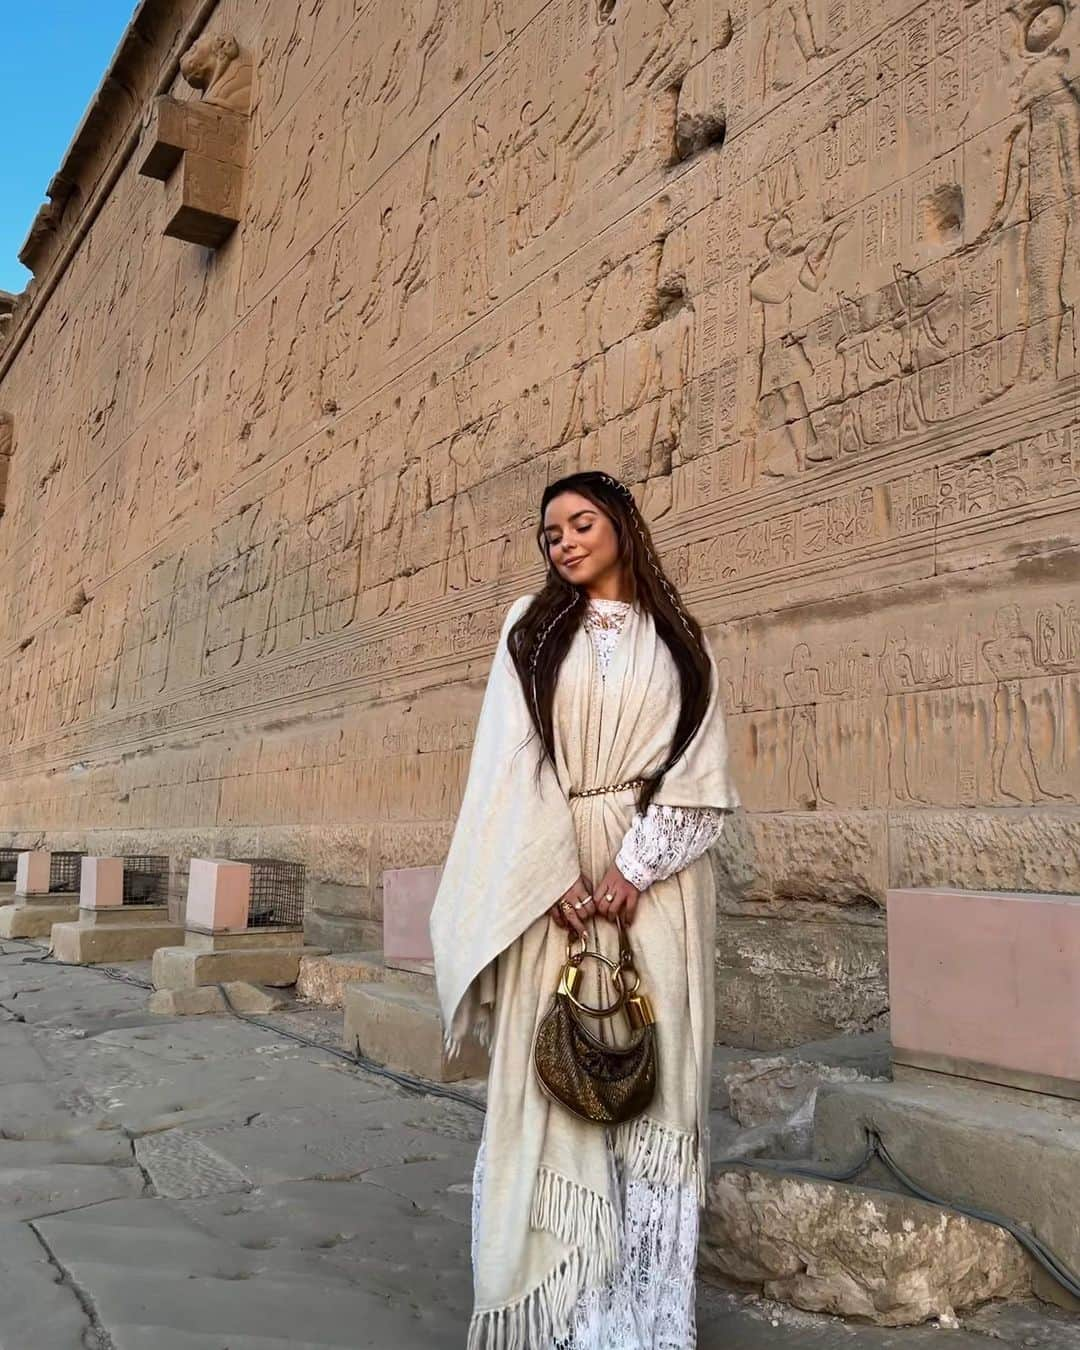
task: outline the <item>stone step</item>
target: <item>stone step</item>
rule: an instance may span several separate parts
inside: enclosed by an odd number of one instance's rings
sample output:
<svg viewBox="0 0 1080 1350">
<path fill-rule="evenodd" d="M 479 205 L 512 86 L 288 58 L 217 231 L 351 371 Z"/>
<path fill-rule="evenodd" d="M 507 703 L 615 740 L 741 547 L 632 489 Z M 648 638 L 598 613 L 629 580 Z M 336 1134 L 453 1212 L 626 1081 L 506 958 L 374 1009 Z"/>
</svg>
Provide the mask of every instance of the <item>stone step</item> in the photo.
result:
<svg viewBox="0 0 1080 1350">
<path fill-rule="evenodd" d="M 296 946 L 245 947 L 226 950 L 201 950 L 190 945 L 158 948 L 153 955 L 153 982 L 156 989 L 189 989 L 233 981 L 277 987 L 291 986 L 297 982 L 300 963 L 304 956 L 325 954 L 319 949 Z"/>
<path fill-rule="evenodd" d="M 298 996 L 326 1007 L 344 1007 L 345 986 L 351 983 L 382 983 L 434 996 L 434 976 L 427 970 L 404 970 L 387 967 L 381 950 L 371 949 L 302 958 L 297 985 Z"/>
<path fill-rule="evenodd" d="M 176 946 L 184 942 L 184 928 L 154 917 L 145 922 L 124 924 L 118 923 L 97 924 L 81 921 L 56 923 L 50 932 L 53 954 L 57 960 L 66 964 L 85 965 L 150 960 L 159 948 Z"/>
<path fill-rule="evenodd" d="M 25 938 L 32 939 L 49 937 L 54 924 L 72 922 L 77 919 L 79 910 L 77 897 L 73 897 L 72 902 L 63 904 L 23 903 L 17 902 L 0 908 L 0 937 L 11 939 Z"/>
<path fill-rule="evenodd" d="M 450 1059 L 444 1047 L 442 1024 L 438 1005 L 433 995 L 383 982 L 350 983 L 345 989 L 344 1049 L 360 1053 L 376 1062 L 432 1082 L 452 1082 L 487 1075 L 487 1055 L 483 1048 L 474 1042 L 467 1043 L 459 1054 Z"/>
<path fill-rule="evenodd" d="M 863 1082 L 822 1087 L 818 1094 L 814 1119 L 815 1156 L 831 1166 L 852 1162 L 864 1152 L 868 1127 L 876 1131 L 900 1168 L 929 1194 L 1027 1225 L 1073 1272 L 1080 1272 L 1080 1226 L 1077 1222 L 1077 1196 L 1080 1192 L 1080 1103 L 1031 1092 L 964 1083 L 933 1074 L 910 1071 L 904 1077 L 888 1083 Z M 865 1174 L 868 1183 L 896 1187 L 888 1172 L 878 1163 Z M 1040 1287 L 1040 1293 L 1057 1301 L 1053 1290 Z"/>
</svg>

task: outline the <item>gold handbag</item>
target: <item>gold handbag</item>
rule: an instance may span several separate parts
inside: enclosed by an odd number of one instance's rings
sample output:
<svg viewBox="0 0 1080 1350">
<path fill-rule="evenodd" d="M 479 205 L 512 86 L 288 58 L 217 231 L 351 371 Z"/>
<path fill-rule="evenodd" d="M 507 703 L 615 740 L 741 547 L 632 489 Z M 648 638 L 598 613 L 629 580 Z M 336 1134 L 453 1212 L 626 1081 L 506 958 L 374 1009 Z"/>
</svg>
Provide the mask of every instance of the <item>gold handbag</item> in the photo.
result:
<svg viewBox="0 0 1080 1350">
<path fill-rule="evenodd" d="M 655 1019 L 649 999 L 639 991 L 640 982 L 626 932 L 619 920 L 619 959 L 615 961 L 589 948 L 585 936 L 578 951 L 572 938 L 568 942 L 566 959 L 553 1000 L 538 1029 L 533 1054 L 535 1070 L 543 1091 L 578 1117 L 602 1125 L 616 1125 L 632 1119 L 647 1109 L 654 1095 L 657 1081 L 657 1056 Z M 609 970 L 617 999 L 607 1008 L 594 1008 L 581 1002 L 576 995 L 581 979 L 581 964 L 590 958 Z M 632 1036 L 626 1045 L 605 1044 L 584 1025 L 583 1016 L 604 1021 L 624 1012 Z"/>
</svg>

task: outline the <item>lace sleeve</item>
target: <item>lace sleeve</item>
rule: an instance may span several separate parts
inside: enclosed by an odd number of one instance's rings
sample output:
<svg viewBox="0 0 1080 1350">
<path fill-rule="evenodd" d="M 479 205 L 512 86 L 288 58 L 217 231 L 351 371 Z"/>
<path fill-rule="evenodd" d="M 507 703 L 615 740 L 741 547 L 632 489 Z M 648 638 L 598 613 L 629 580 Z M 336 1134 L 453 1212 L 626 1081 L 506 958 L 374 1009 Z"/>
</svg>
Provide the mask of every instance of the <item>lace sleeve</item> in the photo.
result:
<svg viewBox="0 0 1080 1350">
<path fill-rule="evenodd" d="M 625 836 L 615 861 L 619 870 L 632 885 L 642 891 L 688 866 L 705 852 L 721 833 L 725 812 L 717 809 L 672 807 L 653 804 L 649 806 L 645 815 L 636 814 Z"/>
</svg>

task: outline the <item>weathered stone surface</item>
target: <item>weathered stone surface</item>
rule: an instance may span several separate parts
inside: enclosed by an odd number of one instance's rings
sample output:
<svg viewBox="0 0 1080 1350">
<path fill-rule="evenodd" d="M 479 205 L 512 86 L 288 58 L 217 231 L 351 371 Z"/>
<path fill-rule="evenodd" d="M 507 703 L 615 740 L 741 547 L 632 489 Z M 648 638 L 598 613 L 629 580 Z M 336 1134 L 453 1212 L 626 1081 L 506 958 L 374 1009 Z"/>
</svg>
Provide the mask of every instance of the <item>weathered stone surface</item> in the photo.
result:
<svg viewBox="0 0 1080 1350">
<path fill-rule="evenodd" d="M 752 1127 L 787 1119 L 810 1106 L 818 1088 L 825 1083 L 842 1083 L 863 1080 L 866 1076 L 853 1069 L 805 1061 L 796 1061 L 780 1056 L 744 1060 L 729 1066 L 725 1076 L 731 1114 L 743 1127 Z"/>
<path fill-rule="evenodd" d="M 773 1048 L 831 1035 L 838 1030 L 854 1033 L 878 1028 L 887 1014 L 887 976 L 882 926 L 839 922 L 828 924 L 720 916 L 717 931 L 717 978 L 716 1035 L 719 1042 L 757 1048 Z"/>
<path fill-rule="evenodd" d="M 873 920 L 886 884 L 1074 886 L 1080 633 L 1080 426 L 1076 415 L 1075 88 L 1080 64 L 1076 11 L 1067 4 L 765 2 L 749 5 L 486 1 L 471 9 L 433 0 L 433 18 L 328 0 L 204 9 L 194 0 L 148 0 L 53 181 L 23 251 L 38 281 L 17 303 L 0 298 L 0 461 L 7 471 L 0 536 L 0 838 L 26 846 L 169 852 L 175 856 L 302 856 L 312 867 L 310 941 L 348 951 L 376 944 L 382 870 L 441 863 L 460 796 L 485 674 L 507 603 L 538 578 L 534 515 L 543 486 L 570 468 L 601 466 L 634 487 L 667 568 L 712 638 L 744 814 L 725 843 L 718 895 L 764 963 L 794 933 L 816 930 L 814 971 L 759 978 L 720 962 L 721 1032 L 744 1044 L 784 1044 L 874 1022 L 881 987 L 854 973 L 848 920 Z M 219 246 L 211 264 L 198 246 L 163 236 L 169 195 L 201 213 L 186 234 Z"/>
<path fill-rule="evenodd" d="M 984 812 L 910 812 L 897 815 L 890 824 L 891 885 L 895 887 L 950 887 L 972 889 L 1075 893 L 1080 869 L 1080 812 L 1045 807 Z"/>
<path fill-rule="evenodd" d="M 967 1309 L 994 1298 L 1015 1298 L 1031 1293 L 1030 1271 L 1020 1245 L 1002 1229 L 955 1215 L 906 1197 L 747 1169 L 716 1174 L 710 1182 L 702 1245 L 704 1268 L 724 1277 L 761 1286 L 767 1296 L 805 1309 L 865 1319 L 886 1326 L 912 1325 Z"/>
<path fill-rule="evenodd" d="M 387 981 L 395 986 L 429 994 L 434 993 L 434 980 L 430 974 L 397 968 L 388 972 L 380 950 L 304 957 L 301 961 L 296 990 L 298 996 L 328 1007 L 344 1007 L 345 990 L 348 983 L 379 983 Z"/>
<path fill-rule="evenodd" d="M 913 1072 L 913 1077 L 891 1083 L 859 1083 L 824 1086 L 817 1096 L 814 1123 L 814 1156 L 836 1166 L 862 1157 L 868 1127 L 877 1131 L 899 1166 L 929 1193 L 1028 1225 L 1070 1269 L 1080 1268 L 1080 1230 L 1077 1226 L 1075 1196 L 1080 1188 L 1080 1103 L 992 1086 L 958 1085 L 955 1080 Z M 875 1180 L 892 1185 L 883 1170 Z"/>
<path fill-rule="evenodd" d="M 296 984 L 300 961 L 304 953 L 317 953 L 320 949 L 295 946 L 276 946 L 241 948 L 223 951 L 203 951 L 190 946 L 158 948 L 153 957 L 153 981 L 157 990 L 191 990 L 203 986 L 236 981 L 284 988 Z"/>
<path fill-rule="evenodd" d="M 76 901 L 68 904 L 45 904 L 15 903 L 0 909 L 0 938 L 19 939 L 49 938 L 54 924 L 74 922 L 78 916 L 78 905 Z"/>
</svg>

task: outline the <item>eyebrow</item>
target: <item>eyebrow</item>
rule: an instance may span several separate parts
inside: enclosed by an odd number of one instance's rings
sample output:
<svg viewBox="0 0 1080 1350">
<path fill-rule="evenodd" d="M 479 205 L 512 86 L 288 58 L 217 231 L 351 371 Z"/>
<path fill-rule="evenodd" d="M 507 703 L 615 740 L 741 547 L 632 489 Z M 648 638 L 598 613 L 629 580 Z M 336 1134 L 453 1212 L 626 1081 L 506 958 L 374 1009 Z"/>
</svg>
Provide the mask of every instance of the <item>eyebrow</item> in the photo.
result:
<svg viewBox="0 0 1080 1350">
<path fill-rule="evenodd" d="M 573 522 L 588 514 L 596 514 L 596 509 L 591 507 L 587 507 L 576 512 L 568 519 Z M 560 525 L 555 524 L 544 527 L 544 532 L 547 533 L 552 530 L 557 530 L 562 529 Z"/>
</svg>

